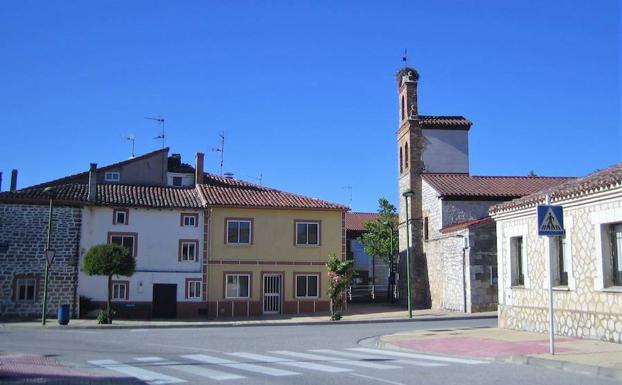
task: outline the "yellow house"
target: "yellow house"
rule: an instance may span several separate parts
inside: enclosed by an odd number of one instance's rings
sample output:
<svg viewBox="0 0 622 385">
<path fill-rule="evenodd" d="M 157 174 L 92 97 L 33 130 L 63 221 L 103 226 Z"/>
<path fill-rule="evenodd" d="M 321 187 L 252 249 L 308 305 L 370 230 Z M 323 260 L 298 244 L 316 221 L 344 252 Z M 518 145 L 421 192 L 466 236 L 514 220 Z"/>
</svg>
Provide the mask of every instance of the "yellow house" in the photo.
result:
<svg viewBox="0 0 622 385">
<path fill-rule="evenodd" d="M 241 317 L 268 314 L 293 314 L 329 311 L 328 284 L 326 265 L 328 255 L 332 253 L 345 259 L 345 214 L 347 207 L 316 199 L 284 192 L 237 180 L 205 174 L 205 180 L 197 184 L 206 205 L 204 226 L 203 281 L 203 301 L 207 302 L 209 315 L 219 317 Z"/>
</svg>

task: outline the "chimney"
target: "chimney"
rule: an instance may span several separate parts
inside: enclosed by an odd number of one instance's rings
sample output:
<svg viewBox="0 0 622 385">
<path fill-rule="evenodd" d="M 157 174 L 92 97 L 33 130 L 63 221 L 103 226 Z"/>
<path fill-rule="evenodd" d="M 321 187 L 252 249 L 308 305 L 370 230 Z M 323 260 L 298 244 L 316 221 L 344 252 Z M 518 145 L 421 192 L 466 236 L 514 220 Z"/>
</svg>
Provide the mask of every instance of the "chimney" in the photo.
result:
<svg viewBox="0 0 622 385">
<path fill-rule="evenodd" d="M 10 191 L 16 191 L 17 187 L 17 179 L 18 171 L 17 169 L 13 169 L 11 173 L 10 187 Z"/>
<path fill-rule="evenodd" d="M 90 165 L 88 177 L 88 193 L 87 198 L 90 202 L 94 202 L 96 200 L 97 186 L 97 179 L 96 181 L 97 173 L 96 175 L 97 164 L 95 163 L 90 163 Z"/>
<path fill-rule="evenodd" d="M 203 184 L 204 178 L 204 153 L 198 152 L 196 153 L 195 164 L 195 185 L 202 184 Z"/>
</svg>

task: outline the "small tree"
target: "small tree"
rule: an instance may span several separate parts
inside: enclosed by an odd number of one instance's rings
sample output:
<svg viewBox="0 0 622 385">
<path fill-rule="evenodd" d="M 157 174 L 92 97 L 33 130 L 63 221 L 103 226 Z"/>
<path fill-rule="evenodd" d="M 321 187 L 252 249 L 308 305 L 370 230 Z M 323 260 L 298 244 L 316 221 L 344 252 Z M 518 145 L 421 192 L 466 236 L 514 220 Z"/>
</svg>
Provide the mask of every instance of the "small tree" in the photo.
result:
<svg viewBox="0 0 622 385">
<path fill-rule="evenodd" d="M 112 291 L 112 276 L 115 275 L 129 276 L 133 275 L 135 268 L 135 260 L 130 254 L 127 248 L 114 244 L 102 244 L 91 247 L 84 256 L 84 262 L 82 270 L 88 275 L 108 276 L 107 301 L 107 306 L 105 318 L 100 317 L 100 323 L 112 323 L 111 303 Z"/>
<path fill-rule="evenodd" d="M 328 293 L 330 300 L 330 304 L 331 320 L 337 320 L 341 319 L 341 311 L 343 310 L 344 292 L 345 289 L 350 280 L 356 273 L 353 268 L 351 259 L 343 261 L 337 257 L 334 253 L 331 253 L 328 258 L 327 266 L 328 274 L 330 280 Z"/>
</svg>

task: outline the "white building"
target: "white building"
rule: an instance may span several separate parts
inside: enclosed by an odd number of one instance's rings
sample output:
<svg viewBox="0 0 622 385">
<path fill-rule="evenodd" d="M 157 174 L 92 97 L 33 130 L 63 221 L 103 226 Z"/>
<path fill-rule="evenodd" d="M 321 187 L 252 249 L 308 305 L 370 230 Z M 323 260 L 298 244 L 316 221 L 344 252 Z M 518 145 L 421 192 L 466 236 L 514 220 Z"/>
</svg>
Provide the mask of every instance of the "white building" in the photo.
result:
<svg viewBox="0 0 622 385">
<path fill-rule="evenodd" d="M 622 343 L 622 162 L 609 168 L 540 192 L 492 207 L 490 212 L 497 224 L 497 231 L 499 306 L 499 327 L 539 332 L 548 331 L 548 276 L 545 261 L 552 246 L 554 255 L 552 266 L 554 283 L 553 292 L 555 332 L 563 335 L 592 338 Z M 536 205 L 544 203 L 546 194 L 550 194 L 552 203 L 563 207 L 565 236 L 557 238 L 550 247 L 546 237 L 537 236 Z"/>
</svg>

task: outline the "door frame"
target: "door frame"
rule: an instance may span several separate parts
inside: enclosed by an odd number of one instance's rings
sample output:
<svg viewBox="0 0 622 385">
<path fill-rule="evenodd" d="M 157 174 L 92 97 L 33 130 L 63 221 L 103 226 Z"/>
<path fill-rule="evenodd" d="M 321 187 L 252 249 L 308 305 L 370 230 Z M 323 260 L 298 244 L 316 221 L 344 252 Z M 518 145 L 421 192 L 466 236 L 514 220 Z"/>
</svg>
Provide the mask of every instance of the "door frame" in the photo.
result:
<svg viewBox="0 0 622 385">
<path fill-rule="evenodd" d="M 262 314 L 283 314 L 284 296 L 284 279 L 285 273 L 282 271 L 261 271 L 261 302 Z M 266 312 L 264 307 L 265 299 L 264 291 L 265 287 L 265 276 L 280 276 L 279 295 L 279 312 Z"/>
</svg>

